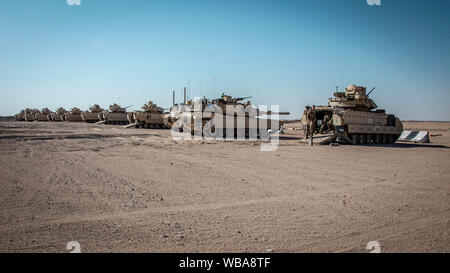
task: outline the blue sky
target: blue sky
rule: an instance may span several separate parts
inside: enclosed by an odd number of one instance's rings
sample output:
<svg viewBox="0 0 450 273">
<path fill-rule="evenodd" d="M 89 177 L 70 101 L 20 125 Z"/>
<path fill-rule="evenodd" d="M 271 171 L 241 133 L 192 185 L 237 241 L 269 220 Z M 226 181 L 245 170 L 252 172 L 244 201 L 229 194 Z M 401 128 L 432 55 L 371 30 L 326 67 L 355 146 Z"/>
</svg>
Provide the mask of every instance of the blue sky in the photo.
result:
<svg viewBox="0 0 450 273">
<path fill-rule="evenodd" d="M 0 11 L 0 115 L 13 115 L 24 107 L 42 108 L 47 106 L 53 110 L 61 106 L 68 108 L 75 106 L 85 109 L 96 102 L 106 108 L 114 102 L 137 109 L 146 101 L 151 100 L 163 107 L 170 107 L 173 89 L 177 92 L 177 101 L 182 101 L 182 87 L 190 85 L 190 96 L 217 97 L 224 91 L 234 96 L 253 96 L 252 104 L 279 104 L 282 111 L 289 111 L 297 118 L 307 104 L 325 104 L 337 85 L 341 89 L 353 83 L 377 88 L 372 97 L 380 107 L 405 119 L 430 120 L 450 120 L 450 0 L 381 0 L 381 6 L 369 6 L 365 0 L 232 1 L 218 0 L 151 1 L 147 0 L 81 0 L 81 6 L 70 6 L 63 0 L 2 0 Z"/>
</svg>

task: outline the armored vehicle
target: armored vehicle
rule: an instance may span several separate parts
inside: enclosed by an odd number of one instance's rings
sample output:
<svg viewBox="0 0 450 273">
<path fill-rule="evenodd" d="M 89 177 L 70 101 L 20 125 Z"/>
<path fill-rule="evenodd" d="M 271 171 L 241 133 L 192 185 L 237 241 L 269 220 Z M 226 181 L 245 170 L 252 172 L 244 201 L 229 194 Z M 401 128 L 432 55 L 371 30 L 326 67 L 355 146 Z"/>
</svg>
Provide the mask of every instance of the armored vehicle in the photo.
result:
<svg viewBox="0 0 450 273">
<path fill-rule="evenodd" d="M 191 134 L 195 134 L 200 131 L 204 136 L 210 137 L 245 138 L 255 138 L 267 139 L 273 134 L 280 131 L 282 126 L 282 121 L 274 119 L 272 115 L 289 115 L 289 113 L 280 113 L 261 111 L 251 105 L 250 100 L 244 103 L 240 102 L 251 97 L 234 98 L 228 95 L 222 94 L 221 98 L 210 101 L 204 98 L 196 101 L 193 104 L 190 100 L 187 105 L 180 105 L 172 107 L 170 115 L 166 122 L 175 130 L 191 132 Z"/>
<path fill-rule="evenodd" d="M 20 113 L 16 114 L 15 116 L 15 120 L 18 121 L 25 121 L 25 110 L 21 110 Z"/>
<path fill-rule="evenodd" d="M 51 120 L 54 121 L 65 121 L 66 119 L 66 114 L 69 112 L 62 107 L 59 107 L 56 112 L 51 114 Z"/>
<path fill-rule="evenodd" d="M 41 121 L 49 121 L 51 120 L 51 116 L 52 112 L 47 108 L 43 108 L 40 112 L 36 114 L 36 120 Z"/>
<path fill-rule="evenodd" d="M 120 124 L 122 125 L 129 124 L 128 115 L 126 111 L 127 108 L 132 106 L 131 105 L 127 107 L 123 108 L 117 104 L 110 105 L 109 110 L 110 111 L 105 111 L 103 114 L 103 119 L 104 117 L 105 124 Z"/>
<path fill-rule="evenodd" d="M 316 133 L 318 138 L 323 133 L 328 133 L 329 137 L 322 139 L 328 142 L 337 140 L 344 143 L 351 144 L 394 143 L 399 137 L 403 130 L 403 126 L 400 120 L 394 115 L 385 113 L 384 109 L 377 109 L 377 105 L 369 96 L 374 89 L 367 93 L 365 87 L 352 84 L 344 90 L 346 92 L 335 92 L 332 99 L 330 98 L 327 106 L 319 106 L 315 108 L 316 116 Z M 304 131 L 306 131 L 307 123 L 306 110 L 301 119 Z M 324 122 L 326 115 L 332 119 L 328 122 Z"/>
<path fill-rule="evenodd" d="M 70 122 L 82 122 L 83 120 L 81 115 L 82 111 L 79 108 L 75 107 L 71 109 L 70 112 L 65 114 L 66 120 Z"/>
<path fill-rule="evenodd" d="M 36 114 L 40 113 L 38 109 L 32 109 L 28 108 L 26 109 L 25 110 L 25 116 L 24 116 L 26 121 L 35 121 L 36 119 Z"/>
<path fill-rule="evenodd" d="M 82 118 L 85 122 L 92 123 L 94 123 L 103 120 L 103 115 L 104 109 L 102 109 L 97 103 L 89 108 L 89 111 L 86 111 L 81 114 Z"/>
<path fill-rule="evenodd" d="M 168 128 L 164 121 L 164 109 L 158 106 L 151 101 L 141 107 L 142 111 L 136 111 L 132 113 L 129 117 L 129 123 L 135 123 L 137 128 L 153 128 L 157 129 L 162 128 Z"/>
</svg>

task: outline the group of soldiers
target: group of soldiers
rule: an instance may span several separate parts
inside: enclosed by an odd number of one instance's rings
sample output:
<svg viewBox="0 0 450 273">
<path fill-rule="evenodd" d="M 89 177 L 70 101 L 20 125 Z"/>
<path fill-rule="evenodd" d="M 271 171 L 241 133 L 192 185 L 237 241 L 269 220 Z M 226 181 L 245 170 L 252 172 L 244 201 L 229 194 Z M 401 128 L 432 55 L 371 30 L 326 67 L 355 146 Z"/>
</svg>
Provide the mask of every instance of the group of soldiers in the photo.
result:
<svg viewBox="0 0 450 273">
<path fill-rule="evenodd" d="M 307 106 L 305 108 L 305 113 L 307 122 L 306 127 L 306 134 L 305 136 L 306 140 L 308 138 L 312 139 L 314 135 L 317 131 L 317 113 L 315 105 L 311 106 L 313 107 Z M 323 119 L 322 124 L 319 129 L 318 132 L 320 134 L 332 129 L 332 119 L 330 115 L 326 114 Z"/>
</svg>

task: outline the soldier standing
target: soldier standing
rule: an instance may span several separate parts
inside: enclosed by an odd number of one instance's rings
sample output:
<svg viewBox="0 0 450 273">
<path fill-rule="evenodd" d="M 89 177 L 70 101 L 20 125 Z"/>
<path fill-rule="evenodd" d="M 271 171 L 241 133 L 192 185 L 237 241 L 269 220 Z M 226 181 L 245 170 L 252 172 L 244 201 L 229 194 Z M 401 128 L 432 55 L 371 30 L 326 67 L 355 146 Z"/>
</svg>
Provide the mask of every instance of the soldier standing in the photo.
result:
<svg viewBox="0 0 450 273">
<path fill-rule="evenodd" d="M 305 139 L 307 139 L 310 131 L 310 127 L 308 119 L 308 113 L 310 109 L 310 106 L 305 106 L 304 114 L 306 118 L 306 126 Z"/>
<path fill-rule="evenodd" d="M 306 137 L 308 138 L 309 134 L 312 141 L 316 128 L 316 116 L 315 105 L 314 105 L 308 110 L 307 115 L 307 123 L 309 127 L 309 133 Z"/>
</svg>

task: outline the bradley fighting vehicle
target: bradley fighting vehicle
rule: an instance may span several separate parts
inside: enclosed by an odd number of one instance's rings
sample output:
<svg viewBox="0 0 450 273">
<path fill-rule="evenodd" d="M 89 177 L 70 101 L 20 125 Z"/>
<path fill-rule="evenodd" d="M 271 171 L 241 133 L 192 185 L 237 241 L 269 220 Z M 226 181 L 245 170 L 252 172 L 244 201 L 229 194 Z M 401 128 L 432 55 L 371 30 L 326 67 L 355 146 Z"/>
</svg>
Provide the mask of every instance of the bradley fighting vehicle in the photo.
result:
<svg viewBox="0 0 450 273">
<path fill-rule="evenodd" d="M 171 113 L 166 119 L 166 123 L 174 130 L 182 132 L 186 131 L 196 135 L 196 131 L 201 131 L 204 136 L 209 136 L 250 138 L 258 138 L 267 139 L 272 134 L 281 131 L 282 121 L 278 120 L 272 120 L 270 115 L 289 115 L 289 113 L 277 113 L 269 111 L 265 112 L 253 107 L 249 101 L 242 103 L 242 101 L 251 97 L 234 98 L 223 93 L 221 98 L 210 101 L 204 98 L 193 103 L 191 101 L 187 104 L 177 105 L 171 108 Z"/>
<path fill-rule="evenodd" d="M 319 134 L 313 138 L 319 139 L 322 137 L 321 143 L 325 144 L 336 140 L 349 144 L 394 143 L 399 137 L 403 130 L 403 126 L 400 120 L 394 115 L 385 113 L 384 109 L 377 109 L 377 106 L 373 100 L 369 98 L 370 93 L 376 88 L 373 88 L 370 92 L 366 93 L 366 88 L 352 84 L 344 90 L 346 92 L 335 92 L 333 98 L 330 98 L 327 106 L 316 106 L 316 132 L 323 131 L 319 133 L 329 133 L 326 135 Z M 303 129 L 306 130 L 307 121 L 305 112 L 301 118 Z M 328 115 L 331 119 L 329 123 L 323 125 L 324 117 Z"/>
<path fill-rule="evenodd" d="M 69 113 L 66 113 L 66 120 L 70 122 L 82 122 L 83 120 L 81 115 L 82 111 L 79 108 L 75 107 L 71 109 Z"/>
<path fill-rule="evenodd" d="M 54 121 L 65 121 L 66 119 L 66 115 L 69 112 L 62 107 L 59 107 L 56 112 L 51 114 L 51 120 Z"/>
<path fill-rule="evenodd" d="M 38 109 L 32 109 L 28 108 L 26 109 L 25 110 L 25 114 L 24 116 L 26 121 L 31 121 L 29 122 L 36 120 L 36 114 L 40 113 Z"/>
<path fill-rule="evenodd" d="M 164 109 L 158 106 L 151 101 L 141 107 L 142 111 L 136 111 L 132 113 L 129 113 L 128 118 L 130 123 L 135 123 L 137 128 L 153 128 L 157 129 L 162 128 L 169 128 L 165 123 L 164 118 Z"/>
<path fill-rule="evenodd" d="M 43 108 L 40 112 L 36 114 L 36 120 L 41 121 L 49 121 L 51 120 L 51 116 L 52 112 L 47 108 Z"/>
<path fill-rule="evenodd" d="M 131 105 L 124 108 L 123 108 L 117 104 L 110 105 L 109 110 L 110 111 L 105 111 L 103 114 L 104 123 L 107 124 L 120 124 L 124 125 L 129 124 L 128 114 L 126 111 L 127 108 L 131 107 Z"/>
<path fill-rule="evenodd" d="M 103 109 L 97 104 L 95 104 L 89 108 L 89 111 L 86 111 L 81 114 L 82 118 L 84 121 L 90 123 L 94 123 L 103 120 L 103 117 L 104 109 Z"/>
<path fill-rule="evenodd" d="M 25 121 L 25 110 L 21 110 L 20 113 L 16 114 L 15 117 L 16 121 Z"/>
</svg>

